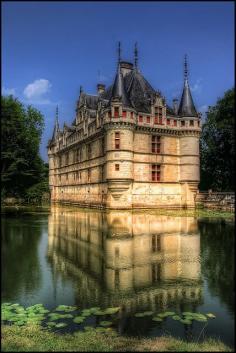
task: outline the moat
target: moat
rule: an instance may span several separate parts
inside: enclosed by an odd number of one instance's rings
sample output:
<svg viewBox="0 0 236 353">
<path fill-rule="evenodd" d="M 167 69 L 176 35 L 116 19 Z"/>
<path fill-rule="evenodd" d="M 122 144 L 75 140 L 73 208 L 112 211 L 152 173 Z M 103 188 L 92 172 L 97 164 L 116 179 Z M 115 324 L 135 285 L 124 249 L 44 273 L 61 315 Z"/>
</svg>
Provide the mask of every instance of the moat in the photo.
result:
<svg viewBox="0 0 236 353">
<path fill-rule="evenodd" d="M 121 307 L 120 312 L 114 326 L 118 332 L 127 335 L 137 335 L 151 337 L 167 334 L 189 340 L 200 340 L 209 336 L 220 339 L 229 346 L 234 346 L 234 225 L 233 219 L 161 215 L 154 211 L 102 211 L 60 206 L 53 206 L 43 212 L 32 212 L 6 213 L 2 215 L 2 302 L 18 303 L 25 306 L 41 303 L 50 310 L 61 304 L 74 305 L 82 309 L 94 307 Z M 149 317 L 136 317 L 134 314 L 147 311 L 160 312 L 172 311 L 177 313 L 188 312 L 213 313 L 216 317 L 204 323 L 195 321 L 189 326 L 168 318 L 162 322 L 155 322 Z M 63 332 L 84 328 L 82 324 L 78 326 L 69 325 Z M 92 316 L 87 319 L 87 324 L 95 325 L 97 318 Z"/>
</svg>

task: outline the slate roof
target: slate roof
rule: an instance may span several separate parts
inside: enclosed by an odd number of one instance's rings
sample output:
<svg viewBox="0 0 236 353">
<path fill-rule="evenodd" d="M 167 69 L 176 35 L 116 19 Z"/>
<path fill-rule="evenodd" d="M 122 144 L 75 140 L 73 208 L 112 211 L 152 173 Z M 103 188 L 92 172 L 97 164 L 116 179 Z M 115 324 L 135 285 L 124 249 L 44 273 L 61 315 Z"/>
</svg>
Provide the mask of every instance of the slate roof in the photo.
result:
<svg viewBox="0 0 236 353">
<path fill-rule="evenodd" d="M 178 115 L 182 117 L 195 117 L 197 116 L 197 112 L 195 107 L 193 101 L 189 85 L 187 79 L 185 79 L 183 91 L 178 111 Z"/>
</svg>

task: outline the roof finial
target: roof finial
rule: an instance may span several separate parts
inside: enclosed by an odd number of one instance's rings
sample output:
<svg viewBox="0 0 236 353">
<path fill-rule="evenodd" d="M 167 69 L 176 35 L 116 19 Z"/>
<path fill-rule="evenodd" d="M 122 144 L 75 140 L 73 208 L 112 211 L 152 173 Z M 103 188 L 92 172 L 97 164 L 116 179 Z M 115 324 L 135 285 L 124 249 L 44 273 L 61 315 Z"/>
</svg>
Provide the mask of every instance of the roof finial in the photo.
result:
<svg viewBox="0 0 236 353">
<path fill-rule="evenodd" d="M 185 54 L 184 61 L 184 78 L 187 82 L 188 78 L 188 67 L 187 58 L 187 54 Z"/>
<path fill-rule="evenodd" d="M 121 43 L 119 40 L 118 45 L 118 65 L 120 63 L 121 59 Z"/>
<path fill-rule="evenodd" d="M 58 114 L 58 104 L 56 107 L 56 125 L 58 126 L 59 125 Z"/>
<path fill-rule="evenodd" d="M 138 55 L 137 42 L 135 44 L 134 54 L 134 58 L 135 68 L 137 68 L 138 64 Z"/>
</svg>

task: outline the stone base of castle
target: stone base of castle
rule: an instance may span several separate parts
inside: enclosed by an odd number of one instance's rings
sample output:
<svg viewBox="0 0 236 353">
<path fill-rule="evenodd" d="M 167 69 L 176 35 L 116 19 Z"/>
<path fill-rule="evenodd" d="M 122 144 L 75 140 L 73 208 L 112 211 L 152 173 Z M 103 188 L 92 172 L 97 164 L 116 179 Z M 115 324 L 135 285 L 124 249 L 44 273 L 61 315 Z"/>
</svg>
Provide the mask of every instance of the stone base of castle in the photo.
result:
<svg viewBox="0 0 236 353">
<path fill-rule="evenodd" d="M 51 201 L 60 203 L 71 204 L 87 207 L 115 209 L 150 208 L 167 208 L 171 209 L 178 208 L 195 208 L 195 200 L 197 192 L 198 183 L 159 183 L 161 184 L 149 183 L 131 182 L 127 180 L 122 181 L 112 180 L 107 183 L 91 184 L 69 186 L 54 186 L 51 191 Z"/>
</svg>

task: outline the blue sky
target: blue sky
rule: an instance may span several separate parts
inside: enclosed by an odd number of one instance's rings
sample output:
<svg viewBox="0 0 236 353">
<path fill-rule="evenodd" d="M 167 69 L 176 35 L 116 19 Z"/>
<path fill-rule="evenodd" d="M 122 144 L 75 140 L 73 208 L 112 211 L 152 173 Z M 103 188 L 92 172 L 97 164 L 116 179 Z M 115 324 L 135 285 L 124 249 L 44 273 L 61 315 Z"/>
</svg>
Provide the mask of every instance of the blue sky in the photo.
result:
<svg viewBox="0 0 236 353">
<path fill-rule="evenodd" d="M 32 104 L 44 114 L 46 127 L 42 138 L 41 151 L 42 157 L 47 160 L 46 144 L 52 133 L 55 117 L 55 110 L 58 103 L 60 126 L 64 122 L 71 123 L 75 116 L 75 105 L 79 95 L 79 88 L 81 84 L 85 92 L 96 93 L 96 85 L 99 81 L 107 85 L 111 84 L 115 74 L 117 58 L 117 42 L 122 41 L 122 59 L 132 61 L 134 44 L 137 40 L 139 51 L 139 66 L 143 74 L 155 89 L 160 89 L 170 105 L 174 96 L 180 98 L 183 82 L 183 57 L 186 52 L 189 60 L 190 78 L 190 85 L 197 110 L 204 112 L 209 105 L 215 104 L 217 98 L 223 95 L 224 91 L 234 86 L 234 6 L 233 2 L 122 2 L 24 2 L 2 2 L 2 94 L 13 94 L 26 104 Z"/>
</svg>

